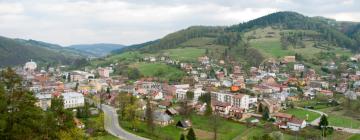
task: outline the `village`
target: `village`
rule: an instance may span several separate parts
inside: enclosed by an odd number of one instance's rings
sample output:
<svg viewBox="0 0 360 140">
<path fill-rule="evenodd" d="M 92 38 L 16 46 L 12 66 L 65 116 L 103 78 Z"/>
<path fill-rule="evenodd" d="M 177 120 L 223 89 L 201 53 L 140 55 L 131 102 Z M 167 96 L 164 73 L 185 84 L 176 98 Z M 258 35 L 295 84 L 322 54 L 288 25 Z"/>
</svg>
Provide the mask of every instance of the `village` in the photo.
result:
<svg viewBox="0 0 360 140">
<path fill-rule="evenodd" d="M 146 120 L 146 113 L 147 107 L 152 107 L 153 120 L 157 127 L 175 126 L 182 133 L 197 124 L 189 117 L 180 117 L 194 114 L 198 116 L 217 116 L 224 120 L 243 125 L 256 127 L 269 124 L 276 130 L 291 136 L 295 134 L 304 133 L 306 129 L 312 130 L 316 127 L 331 127 L 331 132 L 327 128 L 325 133 L 329 132 L 329 136 L 334 131 L 349 133 L 359 133 L 360 129 L 354 118 L 354 126 L 346 126 L 338 125 L 335 120 L 327 119 L 331 122 L 323 126 L 320 122 L 325 117 L 331 118 L 331 114 L 324 113 L 319 106 L 326 106 L 322 108 L 340 108 L 345 101 L 356 101 L 360 93 L 360 72 L 357 68 L 347 67 L 345 72 L 338 73 L 318 74 L 315 69 L 310 68 L 298 61 L 296 56 L 286 56 L 278 60 L 272 59 L 267 59 L 258 67 L 253 67 L 245 70 L 241 64 L 212 59 L 206 56 L 199 57 L 197 62 L 190 63 L 182 62 L 163 56 L 147 56 L 138 61 L 146 63 L 161 63 L 169 65 L 176 65 L 187 74 L 188 79 L 177 82 L 160 81 L 158 77 L 142 77 L 130 83 L 128 77 L 121 75 L 113 75 L 115 63 L 105 67 L 99 67 L 95 69 L 84 68 L 83 70 L 75 70 L 67 71 L 62 67 L 38 68 L 36 62 L 29 61 L 21 68 L 16 69 L 17 74 L 22 75 L 24 85 L 32 92 L 39 101 L 35 104 L 45 110 L 50 107 L 52 98 L 63 98 L 64 108 L 69 109 L 83 108 L 86 104 L 91 104 L 91 114 L 99 114 L 100 110 L 99 105 L 105 104 L 117 108 L 121 107 L 121 96 L 126 95 L 135 97 L 138 103 L 135 109 L 138 113 L 137 117 L 141 121 Z M 339 66 L 334 62 L 328 62 L 325 67 L 329 70 L 336 70 Z M 75 117 L 75 122 L 79 128 L 87 128 L 82 121 Z M 318 135 L 312 134 L 303 134 L 303 138 L 310 137 L 323 136 L 323 128 Z M 347 62 L 356 62 L 360 60 L 360 56 L 353 56 Z M 208 138 L 211 138 L 219 132 L 213 131 Z M 196 134 L 204 133 L 197 129 Z M 225 134 L 220 134 L 220 139 L 229 139 L 221 137 Z M 224 65 L 231 65 L 230 69 Z M 233 134 L 236 136 L 241 134 Z M 140 135 L 146 137 L 148 135 Z"/>
</svg>

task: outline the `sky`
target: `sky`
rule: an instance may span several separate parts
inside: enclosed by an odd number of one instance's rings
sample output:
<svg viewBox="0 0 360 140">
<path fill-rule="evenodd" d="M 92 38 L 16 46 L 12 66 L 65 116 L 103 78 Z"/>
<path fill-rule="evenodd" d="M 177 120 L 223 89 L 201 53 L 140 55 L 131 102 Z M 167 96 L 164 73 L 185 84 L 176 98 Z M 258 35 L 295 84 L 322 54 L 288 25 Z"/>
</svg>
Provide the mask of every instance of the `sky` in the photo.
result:
<svg viewBox="0 0 360 140">
<path fill-rule="evenodd" d="M 169 33 L 195 25 L 223 26 L 227 26 L 244 22 L 275 12 L 282 11 L 293 11 L 298 12 L 307 16 L 322 16 L 342 21 L 355 21 L 360 22 L 360 0 L 249 0 L 152 0 L 154 1 L 146 0 L 0 0 L 0 36 L 14 38 L 33 39 L 58 44 L 65 46 L 73 44 L 108 43 L 115 43 L 127 45 L 141 43 L 160 38 Z"/>
</svg>

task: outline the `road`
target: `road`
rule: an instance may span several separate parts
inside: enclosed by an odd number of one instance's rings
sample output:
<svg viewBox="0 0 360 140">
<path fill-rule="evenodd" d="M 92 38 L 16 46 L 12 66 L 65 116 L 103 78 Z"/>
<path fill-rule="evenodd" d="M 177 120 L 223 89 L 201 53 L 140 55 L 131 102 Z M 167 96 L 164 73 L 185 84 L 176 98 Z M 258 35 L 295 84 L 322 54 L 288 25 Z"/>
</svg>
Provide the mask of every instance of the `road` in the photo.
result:
<svg viewBox="0 0 360 140">
<path fill-rule="evenodd" d="M 116 112 L 115 108 L 112 107 L 108 105 L 102 104 L 102 109 L 104 113 L 104 120 L 105 130 L 111 134 L 123 140 L 150 140 L 133 134 L 128 132 L 122 128 L 120 126 L 118 120 L 118 116 Z"/>
<path fill-rule="evenodd" d="M 319 123 L 322 115 L 329 116 L 325 113 L 317 110 L 309 109 L 307 109 L 299 107 L 297 107 L 295 108 L 306 110 L 320 114 L 321 116 L 317 118 L 309 124 L 311 124 L 313 126 L 318 126 Z M 344 128 L 346 127 L 329 126 L 332 127 L 335 129 L 335 130 L 344 132 L 356 134 L 360 134 L 360 129 Z"/>
</svg>

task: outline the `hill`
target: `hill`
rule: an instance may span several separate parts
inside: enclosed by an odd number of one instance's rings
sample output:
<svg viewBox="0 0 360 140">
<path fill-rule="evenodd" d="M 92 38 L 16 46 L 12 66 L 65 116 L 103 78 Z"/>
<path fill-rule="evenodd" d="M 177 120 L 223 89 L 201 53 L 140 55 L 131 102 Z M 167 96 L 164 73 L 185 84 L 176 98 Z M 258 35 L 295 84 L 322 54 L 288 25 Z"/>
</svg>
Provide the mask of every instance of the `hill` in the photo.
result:
<svg viewBox="0 0 360 140">
<path fill-rule="evenodd" d="M 71 48 L 82 52 L 85 54 L 90 55 L 88 56 L 102 57 L 107 55 L 113 51 L 116 50 L 120 51 L 121 49 L 125 47 L 124 45 L 116 44 L 98 43 L 100 44 L 80 44 L 68 46 L 67 48 Z"/>
<path fill-rule="evenodd" d="M 72 64 L 76 60 L 84 58 L 79 52 L 72 50 L 67 49 L 62 47 L 58 45 L 37 41 L 33 40 L 13 39 L 4 37 L 0 37 L 0 67 L 10 66 L 21 65 L 28 61 L 32 59 L 37 62 L 45 64 Z"/>
<path fill-rule="evenodd" d="M 322 17 L 308 17 L 295 12 L 277 12 L 243 23 L 227 27 L 195 26 L 172 33 L 158 40 L 127 47 L 121 51 L 115 52 L 114 55 L 128 51 L 137 51 L 144 54 L 163 55 L 174 54 L 174 49 L 191 48 L 195 48 L 203 50 L 201 55 L 208 55 L 218 59 L 236 60 L 242 63 L 247 63 L 253 65 L 258 65 L 267 57 L 279 58 L 285 55 L 291 55 L 300 54 L 306 56 L 312 56 L 316 53 L 323 52 L 334 52 L 338 54 L 349 54 L 350 50 L 355 51 L 359 51 L 360 24 L 355 22 L 341 22 Z M 260 60 L 254 60 L 249 58 L 257 58 Z M 185 55 L 183 52 L 178 55 Z M 190 58 L 194 60 L 195 58 Z"/>
</svg>

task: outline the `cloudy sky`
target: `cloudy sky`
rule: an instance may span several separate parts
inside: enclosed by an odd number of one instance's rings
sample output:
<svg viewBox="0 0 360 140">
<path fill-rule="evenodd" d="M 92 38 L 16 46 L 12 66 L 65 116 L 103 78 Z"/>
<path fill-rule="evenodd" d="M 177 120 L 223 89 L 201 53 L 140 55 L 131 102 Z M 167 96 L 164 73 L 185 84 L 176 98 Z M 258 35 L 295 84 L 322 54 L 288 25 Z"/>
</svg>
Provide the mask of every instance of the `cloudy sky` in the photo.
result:
<svg viewBox="0 0 360 140">
<path fill-rule="evenodd" d="M 274 12 L 281 11 L 295 11 L 310 16 L 323 16 L 339 20 L 354 21 L 360 21 L 360 1 L 356 0 L 249 0 L 201 0 L 193 2 L 197 0 L 155 0 L 153 1 L 143 0 L 39 0 L 0 0 L 0 35 L 13 38 L 35 39 L 58 44 L 63 45 L 90 43 L 118 43 L 126 45 L 148 41 L 162 37 L 167 34 L 193 25 L 231 25 L 246 21 Z"/>
</svg>

